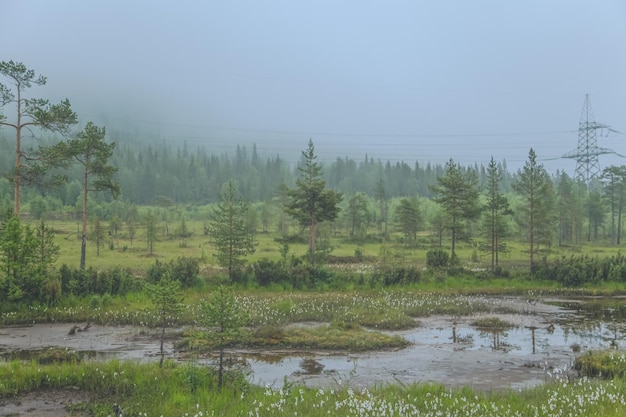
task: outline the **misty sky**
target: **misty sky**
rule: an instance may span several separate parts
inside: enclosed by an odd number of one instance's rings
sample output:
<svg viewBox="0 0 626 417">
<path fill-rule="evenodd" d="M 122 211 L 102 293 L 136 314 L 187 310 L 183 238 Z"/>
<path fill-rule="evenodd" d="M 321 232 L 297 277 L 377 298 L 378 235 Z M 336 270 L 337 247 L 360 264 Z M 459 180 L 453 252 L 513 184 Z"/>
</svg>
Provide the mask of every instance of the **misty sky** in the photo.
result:
<svg viewBox="0 0 626 417">
<path fill-rule="evenodd" d="M 255 142 L 263 154 L 297 155 L 311 137 L 321 157 L 371 157 L 394 161 L 445 163 L 450 157 L 464 164 L 487 162 L 492 155 L 517 170 L 524 162 L 532 146 L 550 173 L 561 167 L 573 175 L 576 162 L 557 158 L 576 147 L 578 124 L 586 92 L 590 94 L 596 120 L 626 133 L 626 0 L 557 0 L 307 1 L 134 1 L 0 0 L 0 60 L 17 60 L 49 78 L 47 87 L 33 89 L 32 94 L 57 100 L 68 97 L 83 123 L 92 120 L 110 130 L 122 129 L 129 135 L 150 133 L 155 139 L 184 140 L 193 147 L 202 143 L 209 149 Z M 613 134 L 598 139 L 598 144 L 626 156 L 626 135 Z M 600 166 L 626 163 L 618 156 L 600 156 Z"/>
</svg>

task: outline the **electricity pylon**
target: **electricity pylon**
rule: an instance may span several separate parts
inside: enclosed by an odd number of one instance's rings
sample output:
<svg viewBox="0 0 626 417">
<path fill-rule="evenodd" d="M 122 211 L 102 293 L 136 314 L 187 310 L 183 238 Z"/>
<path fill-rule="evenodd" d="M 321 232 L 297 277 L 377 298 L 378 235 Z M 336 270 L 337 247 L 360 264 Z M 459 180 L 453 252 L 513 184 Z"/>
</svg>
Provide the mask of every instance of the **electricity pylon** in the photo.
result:
<svg viewBox="0 0 626 417">
<path fill-rule="evenodd" d="M 596 131 L 600 129 L 600 136 L 602 136 L 603 131 L 606 130 L 606 135 L 610 131 L 616 132 L 605 124 L 595 122 L 593 112 L 590 101 L 589 94 L 586 94 L 584 104 L 579 123 L 578 136 L 578 148 L 563 155 L 562 158 L 576 159 L 577 161 L 574 180 L 583 181 L 589 186 L 593 186 L 593 180 L 598 178 L 601 171 L 598 160 L 598 155 L 605 154 L 616 153 L 612 149 L 597 147 Z"/>
</svg>

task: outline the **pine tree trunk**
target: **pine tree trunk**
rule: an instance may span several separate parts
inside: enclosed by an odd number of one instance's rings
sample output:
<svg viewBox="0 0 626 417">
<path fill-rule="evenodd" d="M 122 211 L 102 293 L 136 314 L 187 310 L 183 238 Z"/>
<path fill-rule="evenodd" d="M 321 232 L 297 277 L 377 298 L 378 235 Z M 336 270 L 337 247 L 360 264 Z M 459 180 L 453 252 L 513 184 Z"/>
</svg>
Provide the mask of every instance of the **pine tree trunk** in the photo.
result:
<svg viewBox="0 0 626 417">
<path fill-rule="evenodd" d="M 19 87 L 17 90 L 17 111 L 16 134 L 16 152 L 15 167 L 14 190 L 14 215 L 19 217 L 20 207 L 20 183 L 21 175 L 20 171 L 21 161 L 21 105 L 21 92 Z"/>
<path fill-rule="evenodd" d="M 87 229 L 87 205 L 88 183 L 88 175 L 85 170 L 83 181 L 83 196 L 82 219 L 82 227 L 81 244 L 81 248 L 80 269 L 83 270 L 86 268 L 86 251 Z"/>
<path fill-rule="evenodd" d="M 222 339 L 220 346 L 219 364 L 218 367 L 218 387 L 222 388 L 223 384 L 223 372 L 224 366 L 223 368 L 224 350 L 224 342 Z"/>
<path fill-rule="evenodd" d="M 315 243 L 316 226 L 314 222 L 312 221 L 309 228 L 309 248 L 310 264 L 314 266 L 315 260 L 315 255 L 316 247 Z"/>
<path fill-rule="evenodd" d="M 492 274 L 495 270 L 495 260 L 497 248 L 496 247 L 496 218 L 495 211 L 492 211 L 491 228 L 491 268 Z"/>
<path fill-rule="evenodd" d="M 164 347 L 165 327 L 165 318 L 163 318 L 163 324 L 162 331 L 160 339 L 160 357 L 161 355 L 160 362 L 160 368 L 164 367 L 163 366 L 164 360 Z"/>
</svg>

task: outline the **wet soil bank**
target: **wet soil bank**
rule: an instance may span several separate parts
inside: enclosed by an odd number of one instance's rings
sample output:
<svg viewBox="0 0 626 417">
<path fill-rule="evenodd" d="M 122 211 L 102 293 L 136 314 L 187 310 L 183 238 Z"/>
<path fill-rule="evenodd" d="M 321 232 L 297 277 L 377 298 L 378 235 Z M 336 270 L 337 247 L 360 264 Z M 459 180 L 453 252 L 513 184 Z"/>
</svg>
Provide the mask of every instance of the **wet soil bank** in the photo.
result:
<svg viewBox="0 0 626 417">
<path fill-rule="evenodd" d="M 89 397 L 84 393 L 78 390 L 68 389 L 70 390 L 47 390 L 28 393 L 15 398 L 10 398 L 0 399 L 0 416 L 56 417 L 64 416 L 85 417 L 88 415 L 75 411 L 71 413 L 67 409 L 72 404 L 77 404 L 82 402 L 89 401 Z"/>
</svg>

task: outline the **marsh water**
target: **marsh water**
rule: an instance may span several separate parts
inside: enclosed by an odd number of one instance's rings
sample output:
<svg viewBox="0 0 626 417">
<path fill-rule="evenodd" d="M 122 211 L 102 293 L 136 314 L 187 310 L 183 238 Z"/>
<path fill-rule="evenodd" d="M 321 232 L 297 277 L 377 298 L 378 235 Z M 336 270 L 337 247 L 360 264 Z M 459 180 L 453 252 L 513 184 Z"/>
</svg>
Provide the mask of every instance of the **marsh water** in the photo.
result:
<svg viewBox="0 0 626 417">
<path fill-rule="evenodd" d="M 621 299 L 547 300 L 536 302 L 513 297 L 491 299 L 494 312 L 466 317 L 437 316 L 420 319 L 419 327 L 406 331 L 387 333 L 400 335 L 411 342 L 410 346 L 400 350 L 357 353 L 338 353 L 314 351 L 230 351 L 239 363 L 245 363 L 250 372 L 250 380 L 256 384 L 279 387 L 287 382 L 316 387 L 348 386 L 357 387 L 398 383 L 431 382 L 454 386 L 468 386 L 480 390 L 515 389 L 534 386 L 551 379 L 572 376 L 571 367 L 576 356 L 590 349 L 626 348 L 626 309 Z M 53 347 L 74 351 L 82 360 L 104 360 L 114 358 L 122 360 L 149 361 L 158 359 L 159 347 L 153 330 L 135 327 L 92 326 L 88 331 L 69 336 L 67 324 L 46 324 L 23 327 L 0 327 L 0 355 L 5 359 L 26 359 L 35 352 Z M 508 328 L 487 329 L 476 327 L 473 322 L 482 317 L 496 317 L 512 325 Z M 166 346 L 170 359 L 190 360 L 180 352 L 174 352 L 169 342 Z M 325 323 L 300 323 L 296 326 L 319 326 Z M 196 359 L 200 362 L 211 362 L 211 358 Z"/>
<path fill-rule="evenodd" d="M 502 297 L 491 300 L 494 312 L 477 316 L 461 317 L 439 316 L 420 319 L 420 326 L 408 331 L 388 333 L 401 335 L 412 344 L 402 350 L 353 354 L 337 354 L 316 352 L 295 354 L 288 352 L 270 354 L 266 352 L 245 356 L 253 371 L 251 377 L 255 383 L 278 387 L 286 381 L 321 387 L 336 385 L 359 387 L 394 383 L 407 384 L 418 382 L 441 383 L 451 387 L 467 386 L 484 391 L 503 389 L 518 389 L 535 386 L 549 380 L 575 376 L 571 368 L 576 356 L 593 349 L 616 349 L 626 346 L 626 304 L 620 299 L 543 300 L 539 302 L 515 297 Z M 478 328 L 474 324 L 480 317 L 496 317 L 511 324 L 511 328 L 499 329 Z M 496 312 L 502 310 L 518 312 L 504 314 Z"/>
</svg>

